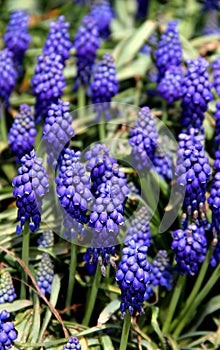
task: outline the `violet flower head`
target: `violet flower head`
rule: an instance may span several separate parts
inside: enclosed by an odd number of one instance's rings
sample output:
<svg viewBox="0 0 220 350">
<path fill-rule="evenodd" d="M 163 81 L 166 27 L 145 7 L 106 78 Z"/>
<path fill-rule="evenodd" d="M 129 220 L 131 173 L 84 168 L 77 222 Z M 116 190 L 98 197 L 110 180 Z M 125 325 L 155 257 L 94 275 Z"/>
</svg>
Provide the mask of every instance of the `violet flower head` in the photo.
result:
<svg viewBox="0 0 220 350">
<path fill-rule="evenodd" d="M 148 208 L 144 206 L 137 211 L 134 217 L 131 222 L 131 226 L 127 229 L 127 234 L 125 239 L 125 243 L 130 242 L 128 241 L 132 239 L 135 243 L 136 247 L 141 246 L 143 246 L 150 247 L 151 243 L 150 223 L 149 222 L 149 213 Z"/>
<path fill-rule="evenodd" d="M 220 9 L 220 7 L 219 0 L 201 0 L 199 1 L 203 4 L 202 11 L 219 11 Z"/>
<path fill-rule="evenodd" d="M 175 66 L 178 67 L 181 65 L 182 61 L 182 49 L 179 37 L 179 32 L 177 28 L 178 22 L 173 21 L 169 21 L 168 24 L 167 28 L 162 35 L 160 41 L 159 41 L 157 50 L 155 52 L 156 65 L 158 69 L 159 73 L 159 81 L 163 78 L 166 72 L 171 66 Z"/>
<path fill-rule="evenodd" d="M 2 310 L 0 313 L 0 349 L 3 350 L 7 350 L 11 348 L 14 344 L 14 342 L 17 338 L 18 335 L 13 322 L 9 321 L 10 315 L 6 310 Z"/>
<path fill-rule="evenodd" d="M 99 34 L 103 39 L 107 39 L 109 37 L 110 33 L 110 25 L 111 21 L 114 17 L 115 16 L 112 8 L 108 0 L 96 0 L 94 4 L 92 6 L 91 10 L 89 14 L 96 22 L 98 27 Z"/>
<path fill-rule="evenodd" d="M 54 268 L 50 257 L 49 254 L 45 253 L 43 253 L 37 270 L 36 279 L 38 286 L 43 294 L 44 296 L 47 292 L 49 295 L 51 291 L 51 287 L 54 275 Z"/>
<path fill-rule="evenodd" d="M 149 247 L 143 246 L 137 246 L 133 240 L 130 240 L 127 244 L 122 251 L 122 256 L 120 261 L 118 267 L 116 274 L 116 280 L 121 290 L 121 300 L 120 309 L 123 317 L 125 315 L 127 309 L 131 316 L 135 316 L 137 313 L 142 314 L 143 312 L 143 308 L 142 306 L 145 299 L 145 294 L 147 290 L 148 286 L 150 282 L 150 265 L 146 259 L 146 254 Z"/>
<path fill-rule="evenodd" d="M 173 236 L 172 249 L 176 255 L 177 269 L 180 273 L 184 274 L 185 273 L 193 275 L 197 273 L 199 266 L 205 259 L 207 252 L 207 242 L 205 234 L 205 231 L 203 226 L 200 227 L 195 224 L 191 224 L 184 230 L 180 229 L 173 232 Z"/>
<path fill-rule="evenodd" d="M 140 170 L 150 169 L 153 165 L 152 162 L 154 158 L 154 155 L 157 144 L 158 134 L 156 128 L 154 115 L 153 115 L 148 107 L 144 107 L 139 111 L 137 120 L 133 129 L 130 130 L 130 136 L 129 143 L 132 148 L 132 154 L 134 162 L 133 166 Z"/>
<path fill-rule="evenodd" d="M 171 67 L 167 69 L 164 76 L 159 83 L 157 88 L 158 90 L 159 95 L 163 98 L 170 104 L 171 104 L 175 101 L 180 99 L 182 95 L 182 84 L 183 80 L 182 71 L 181 67 L 172 67 L 171 65 Z"/>
<path fill-rule="evenodd" d="M 47 116 L 48 110 L 52 103 L 58 103 L 59 98 L 62 96 L 64 87 L 66 86 L 66 83 L 63 74 L 64 65 L 63 65 L 61 56 L 53 53 L 49 56 L 43 55 L 38 56 L 38 63 L 35 69 L 35 74 L 31 81 L 32 86 L 34 95 L 36 96 L 35 111 L 36 122 L 38 123 Z"/>
<path fill-rule="evenodd" d="M 209 63 L 204 57 L 200 57 L 196 60 L 187 59 L 187 69 L 186 74 L 183 80 L 182 89 L 182 115 L 181 120 L 182 126 L 188 128 L 193 127 L 201 130 L 204 118 L 204 112 L 206 112 L 208 108 L 208 104 L 213 98 L 211 91 L 211 84 L 209 81 L 209 74 L 207 70 Z"/>
<path fill-rule="evenodd" d="M 31 108 L 25 104 L 20 105 L 20 110 L 18 114 L 17 114 L 9 131 L 8 136 L 9 145 L 14 154 L 17 156 L 17 160 L 19 161 L 21 157 L 28 153 L 33 149 L 37 132 L 35 125 L 34 117 L 32 113 Z"/>
<path fill-rule="evenodd" d="M 54 242 L 54 237 L 53 232 L 49 229 L 45 229 L 38 240 L 38 246 L 41 248 L 46 248 L 52 246 L 53 246 Z"/>
<path fill-rule="evenodd" d="M 149 4 L 150 1 L 148 0 L 136 0 L 137 6 L 136 18 L 139 19 L 144 19 L 148 16 L 147 15 Z"/>
<path fill-rule="evenodd" d="M 81 346 L 78 339 L 77 338 L 73 336 L 74 337 L 72 337 L 69 339 L 67 344 L 65 346 L 64 344 L 63 350 L 81 350 Z"/>
<path fill-rule="evenodd" d="M 179 148 L 177 154 L 176 171 L 177 179 L 177 183 L 185 192 L 183 207 L 183 226 L 186 228 L 189 216 L 192 216 L 194 221 L 200 223 L 200 225 L 206 225 L 207 223 L 205 209 L 207 182 L 209 179 L 211 174 L 211 170 L 207 156 L 206 157 L 202 143 L 203 139 L 203 135 L 198 135 L 198 130 L 191 128 L 188 132 L 184 132 L 179 135 Z"/>
<path fill-rule="evenodd" d="M 210 194 L 208 198 L 208 203 L 212 213 L 212 222 L 211 226 L 212 232 L 214 237 L 220 238 L 220 154 L 219 149 L 215 154 L 214 171 L 214 175 L 211 186 L 210 190 Z"/>
<path fill-rule="evenodd" d="M 114 96 L 118 93 L 119 86 L 119 82 L 116 75 L 116 70 L 114 61 L 112 55 L 108 53 L 106 53 L 103 58 L 97 66 L 93 76 L 93 80 L 91 84 L 91 90 L 92 102 L 94 105 L 94 110 L 97 114 L 96 119 L 99 120 L 103 114 L 106 120 L 111 119 L 111 116 L 109 104 Z"/>
<path fill-rule="evenodd" d="M 48 155 L 48 164 L 52 164 L 56 165 L 61 152 L 63 151 L 63 149 L 69 145 L 69 142 L 74 135 L 74 131 L 71 125 L 72 121 L 72 117 L 70 113 L 70 106 L 69 102 L 63 102 L 59 99 L 58 102 L 50 105 L 45 122 L 43 132 L 43 139 L 46 146 L 46 150 Z"/>
<path fill-rule="evenodd" d="M 44 55 L 49 56 L 53 53 L 54 53 L 61 56 L 62 62 L 63 64 L 70 56 L 70 50 L 73 45 L 72 45 L 68 31 L 70 24 L 69 22 L 65 22 L 65 18 L 62 14 L 55 23 L 54 21 L 50 23 L 50 30 L 44 46 L 43 51 Z"/>
<path fill-rule="evenodd" d="M 48 191 L 49 184 L 48 183 L 48 177 L 43 165 L 43 161 L 42 158 L 37 158 L 34 150 L 27 154 L 21 158 L 21 166 L 18 170 L 18 175 L 13 179 L 12 184 L 14 187 L 13 194 L 16 199 L 16 205 L 18 209 L 17 216 L 17 221 L 20 221 L 16 229 L 16 233 L 19 234 L 22 232 L 24 224 L 28 221 L 31 232 L 38 231 L 41 219 L 41 213 L 43 198 Z"/>
<path fill-rule="evenodd" d="M 218 94 L 219 97 L 220 95 L 220 57 L 219 57 L 213 62 L 212 66 L 213 76 L 213 85 L 217 94 Z"/>
<path fill-rule="evenodd" d="M 97 23 L 91 16 L 87 16 L 82 20 L 82 24 L 79 27 L 77 32 L 74 38 L 74 45 L 76 52 L 76 58 L 77 74 L 75 82 L 74 89 L 76 91 L 80 85 L 88 86 L 91 77 L 92 71 L 96 56 L 96 52 L 100 45 L 100 41 Z"/>
<path fill-rule="evenodd" d="M 13 53 L 6 48 L 6 49 L 0 51 L 0 105 L 2 101 L 6 106 L 7 108 L 9 104 L 9 98 L 12 92 L 16 85 L 16 80 L 18 76 L 17 71 L 16 71 L 13 59 Z"/>
<path fill-rule="evenodd" d="M 151 266 L 151 268 L 150 277 L 152 286 L 156 286 L 159 285 L 167 288 L 167 290 L 171 290 L 172 288 L 172 284 L 173 278 L 172 271 L 171 267 L 169 263 L 169 259 L 165 250 L 159 250 Z"/>
<path fill-rule="evenodd" d="M 0 278 L 0 304 L 9 303 L 13 302 L 16 297 L 17 297 L 13 284 L 12 278 L 9 272 L 8 271 L 4 271 L 1 275 Z"/>
<path fill-rule="evenodd" d="M 29 33 L 28 28 L 29 16 L 27 12 L 23 10 L 17 10 L 11 13 L 9 22 L 4 37 L 5 46 L 13 53 L 13 58 L 16 69 L 20 75 L 22 68 L 23 61 L 24 55 L 28 48 L 31 40 L 31 37 Z"/>
<path fill-rule="evenodd" d="M 91 247 L 87 248 L 86 252 L 84 255 L 83 260 L 85 261 L 85 265 L 84 265 L 90 275 L 94 275 L 98 266 L 100 266 L 101 272 L 103 277 L 107 276 L 106 275 L 106 267 L 110 265 L 114 268 L 116 268 L 115 258 L 116 256 L 116 250 L 114 246 L 110 247 L 94 248 Z"/>
<path fill-rule="evenodd" d="M 220 102 L 217 102 L 216 105 L 216 110 L 214 114 L 215 122 L 215 126 L 214 141 L 215 151 L 216 151 L 220 150 Z M 216 153 L 216 155 L 218 159 L 218 155 Z"/>
<path fill-rule="evenodd" d="M 59 202 L 62 208 L 73 218 L 77 219 L 79 222 L 84 223 L 88 220 L 87 216 L 87 212 L 90 204 L 92 203 L 93 197 L 90 190 L 91 188 L 90 179 L 88 175 L 86 175 L 84 166 L 80 161 L 80 152 L 75 152 L 68 148 L 63 151 L 58 164 L 58 175 L 56 178 L 56 183 L 57 187 L 56 190 L 58 197 Z"/>
</svg>

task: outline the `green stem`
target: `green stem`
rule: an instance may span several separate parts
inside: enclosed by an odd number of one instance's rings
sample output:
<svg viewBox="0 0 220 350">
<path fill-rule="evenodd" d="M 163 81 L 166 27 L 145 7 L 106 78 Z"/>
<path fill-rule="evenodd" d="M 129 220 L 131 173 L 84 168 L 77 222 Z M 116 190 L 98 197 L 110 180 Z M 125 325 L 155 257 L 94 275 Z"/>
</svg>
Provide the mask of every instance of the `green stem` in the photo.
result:
<svg viewBox="0 0 220 350">
<path fill-rule="evenodd" d="M 204 262 L 203 263 L 199 273 L 195 284 L 189 296 L 186 301 L 185 305 L 180 314 L 176 319 L 171 326 L 171 330 L 172 330 L 176 329 L 179 324 L 180 324 L 181 320 L 185 317 L 188 312 L 188 310 L 194 302 L 195 298 L 197 295 L 203 282 L 205 275 L 209 265 L 209 262 L 213 252 L 213 248 L 214 247 L 210 246 L 208 253 Z"/>
<path fill-rule="evenodd" d="M 22 249 L 22 259 L 26 266 L 28 267 L 29 257 L 29 247 L 30 237 L 29 222 L 26 222 L 24 228 L 23 232 Z M 26 285 L 23 283 L 21 283 L 20 298 L 21 299 L 26 299 Z M 25 271 L 23 269 L 21 279 L 25 282 L 27 283 L 28 277 Z"/>
<path fill-rule="evenodd" d="M 88 304 L 86 308 L 86 312 L 82 323 L 84 326 L 88 326 L 90 321 L 91 316 L 93 311 L 96 300 L 97 295 L 101 278 L 101 271 L 100 266 L 97 266 L 96 271 L 96 273 L 94 277 L 92 286 L 88 300 L 89 301 Z"/>
<path fill-rule="evenodd" d="M 98 125 L 99 129 L 99 140 L 101 141 L 106 139 L 105 126 L 106 128 L 106 126 L 102 119 L 101 119 Z"/>
<path fill-rule="evenodd" d="M 4 143 L 8 143 L 8 133 L 6 119 L 4 107 L 4 105 L 1 101 L 0 104 L 0 122 L 1 128 L 0 133 L 1 131 L 1 136 L 0 141 L 3 141 Z"/>
<path fill-rule="evenodd" d="M 181 294 L 182 289 L 185 283 L 186 277 L 186 275 L 182 276 L 183 275 L 180 275 L 178 280 L 173 294 L 172 297 L 167 314 L 164 322 L 162 332 L 164 333 L 168 333 L 170 329 L 170 325 L 178 302 Z"/>
<path fill-rule="evenodd" d="M 162 122 L 166 123 L 168 119 L 168 105 L 166 100 L 162 99 L 162 112 L 163 110 Z"/>
<path fill-rule="evenodd" d="M 71 257 L 70 262 L 69 277 L 67 294 L 66 301 L 66 308 L 69 308 L 71 305 L 73 291 L 75 280 L 75 274 L 77 262 L 77 245 L 75 244 L 71 244 Z M 70 315 L 71 311 L 69 310 L 68 309 L 67 314 Z"/>
<path fill-rule="evenodd" d="M 82 85 L 80 85 L 78 89 L 78 115 L 81 120 L 84 116 L 84 112 L 86 97 L 85 91 L 85 87 Z"/>
<path fill-rule="evenodd" d="M 218 266 L 215 270 L 212 275 L 203 288 L 200 292 L 195 298 L 189 307 L 186 313 L 180 321 L 175 331 L 174 332 L 174 336 L 177 337 L 178 337 L 181 332 L 187 323 L 187 322 L 190 318 L 191 321 L 194 312 L 195 312 L 197 308 L 202 302 L 207 295 L 218 280 L 220 275 L 220 265 L 218 265 Z"/>
<path fill-rule="evenodd" d="M 124 317 L 123 328 L 121 338 L 120 345 L 120 349 L 118 350 L 126 350 L 127 348 L 128 336 L 129 336 L 131 321 L 131 317 L 127 311 L 125 318 Z"/>
</svg>

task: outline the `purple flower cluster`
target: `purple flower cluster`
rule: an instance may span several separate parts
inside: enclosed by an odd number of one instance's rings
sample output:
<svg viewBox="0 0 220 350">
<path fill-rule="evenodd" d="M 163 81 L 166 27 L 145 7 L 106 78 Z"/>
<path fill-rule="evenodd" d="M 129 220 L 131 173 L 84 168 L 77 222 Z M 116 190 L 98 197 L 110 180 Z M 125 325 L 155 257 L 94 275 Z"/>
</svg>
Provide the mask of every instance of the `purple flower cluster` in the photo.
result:
<svg viewBox="0 0 220 350">
<path fill-rule="evenodd" d="M 75 81 L 74 90 L 78 89 L 79 85 L 83 85 L 87 86 L 89 84 L 92 72 L 92 68 L 94 64 L 96 56 L 96 52 L 100 45 L 100 41 L 97 23 L 91 16 L 85 16 L 82 22 L 82 25 L 78 28 L 78 32 L 76 34 L 74 38 L 74 45 L 76 53 L 77 76 Z"/>
<path fill-rule="evenodd" d="M 11 303 L 17 296 L 14 288 L 12 279 L 10 273 L 7 271 L 5 271 L 1 274 L 0 279 L 0 304 L 7 303 Z"/>
<path fill-rule="evenodd" d="M 38 56 L 38 64 L 35 69 L 35 74 L 31 81 L 33 89 L 33 92 L 36 97 L 35 110 L 36 122 L 39 123 L 42 119 L 46 117 L 49 108 L 52 103 L 57 103 L 59 98 L 62 96 L 64 87 L 66 86 L 65 80 L 63 74 L 64 65 L 63 65 L 61 56 L 53 53 L 49 56 L 43 55 Z"/>
<path fill-rule="evenodd" d="M 111 119 L 111 115 L 109 109 L 109 104 L 114 96 L 118 93 L 118 87 L 119 83 L 116 74 L 116 70 L 114 61 L 112 55 L 108 53 L 106 53 L 101 61 L 97 66 L 93 77 L 93 81 L 91 84 L 91 94 L 93 103 L 99 105 L 94 105 L 94 109 L 97 114 L 97 119 L 99 120 L 103 113 L 107 120 Z"/>
<path fill-rule="evenodd" d="M 85 174 L 85 169 L 83 165 L 80 161 L 80 152 L 75 152 L 68 148 L 63 151 L 58 165 L 59 169 L 58 175 L 56 178 L 57 191 L 58 199 L 60 204 L 64 209 L 72 218 L 76 218 L 79 222 L 84 223 L 88 220 L 86 215 L 89 205 L 92 201 L 93 197 L 90 190 L 91 186 L 89 176 Z"/>
<path fill-rule="evenodd" d="M 123 247 L 121 260 L 118 266 L 118 269 L 116 273 L 116 280 L 121 290 L 121 302 L 120 309 L 123 317 L 125 315 L 127 309 L 131 316 L 134 315 L 134 316 L 138 313 L 142 314 L 143 310 L 142 305 L 145 299 L 145 295 L 150 281 L 150 266 L 146 259 L 146 255 L 148 248 L 147 246 L 138 246 L 134 240 L 130 240 L 124 248 Z"/>
<path fill-rule="evenodd" d="M 2 310 L 0 313 L 0 349 L 3 350 L 7 350 L 11 348 L 13 346 L 14 342 L 17 338 L 17 332 L 14 326 L 13 322 L 8 321 L 10 315 L 6 310 Z"/>
<path fill-rule="evenodd" d="M 208 108 L 208 104 L 213 98 L 211 91 L 211 84 L 209 81 L 209 74 L 207 71 L 209 64 L 205 58 L 200 57 L 196 60 L 191 59 L 187 60 L 187 69 L 186 74 L 183 80 L 182 89 L 182 93 L 183 97 L 182 102 L 182 116 L 181 120 L 182 126 L 188 128 L 193 127 L 201 130 L 204 118 L 204 113 Z"/>
<path fill-rule="evenodd" d="M 171 181 L 173 177 L 173 158 L 171 153 L 163 151 L 161 148 L 157 148 L 155 153 L 154 156 L 153 163 L 155 171 L 165 180 L 167 181 Z"/>
<path fill-rule="evenodd" d="M 153 166 L 152 162 L 154 158 L 155 148 L 156 150 L 157 144 L 158 134 L 156 128 L 154 115 L 153 115 L 148 107 L 143 107 L 139 112 L 137 121 L 135 122 L 135 126 L 130 132 L 130 136 L 129 143 L 132 147 L 132 154 L 134 161 L 134 167 L 137 167 L 138 170 L 149 169 Z"/>
<path fill-rule="evenodd" d="M 199 221 L 201 225 L 206 223 L 205 207 L 207 183 L 211 174 L 211 169 L 209 165 L 209 161 L 205 154 L 202 143 L 203 139 L 203 135 L 199 135 L 196 129 L 191 128 L 188 132 L 184 132 L 179 135 L 179 148 L 177 154 L 177 160 L 176 173 L 178 177 L 177 182 L 185 191 L 183 206 L 184 219 L 183 224 L 186 229 L 189 216 L 193 215 L 193 221 Z"/>
<path fill-rule="evenodd" d="M 81 350 L 81 346 L 78 339 L 75 337 L 71 337 L 68 342 L 63 348 L 63 350 Z"/>
<path fill-rule="evenodd" d="M 94 275 L 96 271 L 97 266 L 99 265 L 101 269 L 102 275 L 104 278 L 106 274 L 106 266 L 110 265 L 116 268 L 115 260 L 116 254 L 116 250 L 114 246 L 110 247 L 96 248 L 91 247 L 87 248 L 86 253 L 85 253 L 83 258 L 85 262 L 85 267 L 90 275 Z"/>
<path fill-rule="evenodd" d="M 131 222 L 131 226 L 127 229 L 127 234 L 125 239 L 125 243 L 132 239 L 135 243 L 137 247 L 139 246 L 143 246 L 150 247 L 151 243 L 151 237 L 149 219 L 149 215 L 148 208 L 144 206 L 137 211 L 134 218 Z"/>
<path fill-rule="evenodd" d="M 110 25 L 111 21 L 114 17 L 114 14 L 111 6 L 108 0 L 97 0 L 92 7 L 89 15 L 95 20 L 97 24 L 100 37 L 104 39 L 108 38 L 110 34 Z"/>
<path fill-rule="evenodd" d="M 220 57 L 218 57 L 213 63 L 212 67 L 213 75 L 213 85 L 217 94 L 218 94 L 219 97 L 220 95 Z"/>
<path fill-rule="evenodd" d="M 13 58 L 16 69 L 20 75 L 21 72 L 24 55 L 29 46 L 31 39 L 28 29 L 29 16 L 26 11 L 22 10 L 17 10 L 10 14 L 10 19 L 7 28 L 7 30 L 4 36 L 5 45 L 13 54 Z"/>
<path fill-rule="evenodd" d="M 5 102 L 7 107 L 9 103 L 9 98 L 16 84 L 17 74 L 17 72 L 14 65 L 13 57 L 13 53 L 7 49 L 3 49 L 5 50 L 0 51 L 0 105 L 2 103 L 1 102 Z"/>
<path fill-rule="evenodd" d="M 217 0 L 203 0 L 201 1 L 203 4 L 202 10 L 205 11 L 216 10 L 216 11 L 220 10 L 220 8 L 219 1 Z"/>
<path fill-rule="evenodd" d="M 18 170 L 18 175 L 13 179 L 12 184 L 14 187 L 13 194 L 16 199 L 16 204 L 18 208 L 17 218 L 20 222 L 17 226 L 16 231 L 18 235 L 22 232 L 24 224 L 28 221 L 30 229 L 33 232 L 39 229 L 41 218 L 40 212 L 41 210 L 43 197 L 48 191 L 48 177 L 45 170 L 43 166 L 43 161 L 41 158 L 37 158 L 34 150 L 31 150 L 30 155 L 26 155 L 21 158 L 21 166 Z"/>
<path fill-rule="evenodd" d="M 25 104 L 21 104 L 20 107 L 20 112 L 16 116 L 10 130 L 9 129 L 8 137 L 9 145 L 14 154 L 17 156 L 18 162 L 21 157 L 28 153 L 33 149 L 35 141 L 35 137 L 37 133 L 35 126 L 34 117 L 32 113 L 31 108 Z"/>
<path fill-rule="evenodd" d="M 162 35 L 158 45 L 157 51 L 156 49 L 155 53 L 156 65 L 158 69 L 159 73 L 159 81 L 163 78 L 166 72 L 171 66 L 178 67 L 181 65 L 182 59 L 182 50 L 180 41 L 179 36 L 179 32 L 177 28 L 177 22 L 171 21 L 170 21 L 167 28 Z"/>
<path fill-rule="evenodd" d="M 53 232 L 49 229 L 45 229 L 38 240 L 38 244 L 39 248 L 46 248 L 52 246 L 53 246 L 54 242 L 54 237 Z"/>
<path fill-rule="evenodd" d="M 149 4 L 149 0 L 136 0 L 137 4 L 137 8 L 136 17 L 138 19 L 145 19 L 147 15 Z"/>
<path fill-rule="evenodd" d="M 204 261 L 207 253 L 207 241 L 205 235 L 205 231 L 203 226 L 199 227 L 195 224 L 190 224 L 185 230 L 179 229 L 173 232 L 173 236 L 172 249 L 176 255 L 177 268 L 179 272 L 183 274 L 185 273 L 193 275 L 197 273 L 199 265 Z"/>
<path fill-rule="evenodd" d="M 50 257 L 49 254 L 43 252 L 42 257 L 37 270 L 36 280 L 39 287 L 41 291 L 44 295 L 51 292 L 51 287 L 54 275 L 54 268 Z"/>
<path fill-rule="evenodd" d="M 51 104 L 48 110 L 48 114 L 45 121 L 43 132 L 43 139 L 46 146 L 46 150 L 48 155 L 48 164 L 56 164 L 61 153 L 64 147 L 67 147 L 71 138 L 74 136 L 74 131 L 71 125 L 72 121 L 72 118 L 70 114 L 70 106 L 69 102 L 63 102 L 60 100 L 57 101 L 59 102 Z"/>
<path fill-rule="evenodd" d="M 159 250 L 151 266 L 150 278 L 152 286 L 156 286 L 159 285 L 167 288 L 167 290 L 171 290 L 172 286 L 173 276 L 171 271 L 171 267 L 169 263 L 169 259 L 165 250 Z"/>
<path fill-rule="evenodd" d="M 50 30 L 46 41 L 43 50 L 44 55 L 49 56 L 53 53 L 54 53 L 61 56 L 62 62 L 63 64 L 70 56 L 70 50 L 73 45 L 72 45 L 68 31 L 70 24 L 71 23 L 65 22 L 65 18 L 63 15 L 59 17 L 57 22 L 51 22 L 50 25 Z"/>
<path fill-rule="evenodd" d="M 63 219 L 62 224 L 64 228 L 63 237 L 65 239 L 74 243 L 76 243 L 76 242 L 80 244 L 84 242 L 85 238 L 87 238 L 88 231 L 87 227 L 76 219 L 72 217 L 64 210 L 63 211 Z"/>
<path fill-rule="evenodd" d="M 161 80 L 158 85 L 157 89 L 160 96 L 166 100 L 170 104 L 177 100 L 181 98 L 182 94 L 182 84 L 183 80 L 182 71 L 181 67 L 171 66 L 166 71 L 163 78 Z"/>
<path fill-rule="evenodd" d="M 214 171 L 215 171 L 213 180 L 211 185 L 210 194 L 208 198 L 208 203 L 212 213 L 212 225 L 211 223 L 212 228 L 213 236 L 219 238 L 220 232 L 220 153 L 219 151 L 215 153 L 215 155 L 216 159 L 214 163 Z"/>
</svg>

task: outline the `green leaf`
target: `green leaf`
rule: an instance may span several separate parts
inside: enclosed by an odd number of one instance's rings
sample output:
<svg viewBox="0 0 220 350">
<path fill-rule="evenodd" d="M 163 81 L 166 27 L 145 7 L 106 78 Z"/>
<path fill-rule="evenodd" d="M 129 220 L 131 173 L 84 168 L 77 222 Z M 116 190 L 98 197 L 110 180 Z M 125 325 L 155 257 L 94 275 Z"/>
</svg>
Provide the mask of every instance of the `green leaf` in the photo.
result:
<svg viewBox="0 0 220 350">
<path fill-rule="evenodd" d="M 126 39 L 124 43 L 123 49 L 120 54 L 116 62 L 116 67 L 119 68 L 126 64 L 133 59 L 143 45 L 145 41 L 146 40 L 153 34 L 156 28 L 156 22 L 149 20 L 143 23 L 130 38 Z"/>
<path fill-rule="evenodd" d="M 30 335 L 28 341 L 31 342 L 37 342 L 38 337 L 40 329 L 40 304 L 38 295 L 35 292 L 34 297 L 34 307 L 33 320 L 32 327 L 30 333 Z"/>
<path fill-rule="evenodd" d="M 120 69 L 117 74 L 117 78 L 121 81 L 128 79 L 133 78 L 136 76 L 138 76 L 142 77 L 146 74 L 147 68 L 148 70 L 152 63 L 150 56 L 141 56 L 134 61 L 128 66 L 127 67 L 123 67 L 123 69 Z"/>
<path fill-rule="evenodd" d="M 164 340 L 163 335 L 161 331 L 157 320 L 159 312 L 159 308 L 157 307 L 152 307 L 152 318 L 151 323 L 154 330 L 157 334 L 159 339 L 160 339 L 161 345 L 161 349 L 165 350 L 164 345 Z"/>
<path fill-rule="evenodd" d="M 103 350 L 114 350 L 114 348 L 110 337 L 106 335 L 105 335 L 101 337 L 100 340 L 102 347 L 103 345 Z"/>
<path fill-rule="evenodd" d="M 32 301 L 28 300 L 17 300 L 10 303 L 8 303 L 0 304 L 0 312 L 5 309 L 10 313 L 10 312 L 14 312 L 25 308 L 31 306 L 33 304 Z"/>
<path fill-rule="evenodd" d="M 30 330 L 31 325 L 32 321 L 31 322 L 33 315 L 33 309 L 30 309 L 25 312 L 17 314 L 16 317 L 15 327 L 18 332 L 18 337 L 17 341 L 21 342 L 26 343 Z"/>
<path fill-rule="evenodd" d="M 201 308 L 201 312 L 197 318 L 197 322 L 193 324 L 193 328 L 191 329 L 197 329 L 204 319 L 204 318 L 210 314 L 214 313 L 215 311 L 220 310 L 220 295 L 217 295 L 209 300 L 205 306 Z"/>
<path fill-rule="evenodd" d="M 52 284 L 51 289 L 50 303 L 55 307 L 58 299 L 61 284 L 60 283 L 60 277 L 56 274 L 55 273 Z M 52 314 L 52 313 L 49 308 L 48 308 L 45 315 L 42 326 L 40 332 L 39 336 L 38 341 L 42 341 L 41 340 L 46 330 L 51 318 Z"/>
<path fill-rule="evenodd" d="M 106 323 L 114 313 L 115 312 L 119 309 L 120 305 L 120 301 L 118 299 L 114 299 L 116 300 L 111 301 L 103 310 L 100 314 L 97 323 L 98 325 L 102 325 Z"/>
</svg>

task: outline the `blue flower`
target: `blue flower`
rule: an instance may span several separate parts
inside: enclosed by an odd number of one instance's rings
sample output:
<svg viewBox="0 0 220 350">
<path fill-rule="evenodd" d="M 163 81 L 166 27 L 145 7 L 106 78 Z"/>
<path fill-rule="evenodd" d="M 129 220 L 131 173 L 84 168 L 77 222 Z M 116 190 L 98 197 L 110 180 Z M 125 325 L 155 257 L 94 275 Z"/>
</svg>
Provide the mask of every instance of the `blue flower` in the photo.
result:
<svg viewBox="0 0 220 350">
<path fill-rule="evenodd" d="M 163 98 L 170 104 L 177 100 L 181 98 L 182 94 L 182 84 L 183 80 L 182 71 L 181 67 L 176 67 L 170 66 L 166 71 L 164 76 L 160 81 L 158 85 L 158 91 L 159 95 Z"/>
<path fill-rule="evenodd" d="M 99 33 L 100 36 L 104 39 L 108 38 L 110 34 L 110 25 L 111 21 L 114 17 L 114 14 L 111 6 L 108 0 L 99 0 L 93 5 L 89 14 L 96 22 L 98 27 Z"/>
<path fill-rule="evenodd" d="M 96 269 L 98 265 L 100 266 L 103 277 L 105 277 L 106 273 L 106 266 L 112 265 L 115 269 L 116 267 L 115 259 L 116 255 L 116 251 L 115 246 L 111 246 L 113 247 L 92 248 L 92 247 L 87 248 L 86 252 L 84 255 L 83 260 L 85 261 L 85 265 L 84 265 L 90 275 L 94 275 L 96 271 Z"/>
<path fill-rule="evenodd" d="M 10 273 L 7 271 L 3 271 L 3 272 L 0 277 L 0 304 L 7 303 L 11 303 L 17 296 L 15 292 L 12 279 Z"/>
<path fill-rule="evenodd" d="M 5 310 L 4 310 L 0 312 L 0 349 L 3 350 L 7 350 L 11 348 L 13 346 L 14 342 L 17 338 L 17 332 L 14 326 L 13 322 L 8 321 L 10 314 Z"/>
<path fill-rule="evenodd" d="M 156 286 L 159 285 L 167 288 L 167 290 L 171 290 L 172 289 L 172 285 L 173 277 L 171 267 L 169 263 L 169 259 L 165 250 L 159 250 L 157 254 L 152 263 L 151 268 L 150 277 L 152 286 Z"/>
<path fill-rule="evenodd" d="M 38 245 L 40 248 L 44 248 L 48 247 L 53 246 L 54 242 L 54 237 L 53 232 L 49 229 L 45 229 L 38 240 Z"/>
<path fill-rule="evenodd" d="M 9 145 L 13 152 L 17 157 L 18 162 L 21 157 L 30 152 L 33 148 L 35 142 L 35 138 L 37 133 L 35 126 L 34 118 L 30 107 L 23 103 L 20 107 L 20 112 L 16 116 L 12 125 L 11 129 L 9 130 L 8 137 Z"/>
<path fill-rule="evenodd" d="M 131 226 L 127 229 L 127 234 L 125 239 L 125 243 L 132 239 L 135 242 L 137 247 L 140 246 L 144 246 L 149 247 L 151 244 L 151 235 L 150 231 L 149 214 L 148 208 L 144 206 L 144 207 L 141 208 L 136 212 L 134 217 L 131 222 Z"/>
<path fill-rule="evenodd" d="M 21 158 L 21 162 L 22 166 L 18 170 L 18 175 L 13 179 L 12 184 L 14 187 L 13 194 L 16 199 L 16 204 L 18 208 L 17 218 L 20 222 L 17 226 L 16 231 L 19 235 L 22 232 L 24 224 L 28 221 L 30 221 L 29 224 L 30 230 L 33 232 L 38 230 L 40 225 L 41 217 L 40 211 L 41 211 L 43 197 L 48 191 L 48 177 L 45 170 L 43 166 L 43 161 L 41 158 L 37 158 L 34 150 L 31 150 L 30 155 L 26 155 Z"/>
<path fill-rule="evenodd" d="M 18 75 L 14 65 L 13 57 L 13 53 L 7 49 L 3 49 L 5 50 L 0 51 L 0 105 L 2 103 L 1 102 L 5 102 L 7 107 L 9 103 L 9 98 L 16 84 L 16 80 Z"/>
<path fill-rule="evenodd" d="M 37 270 L 36 280 L 39 287 L 41 291 L 44 295 L 51 292 L 51 287 L 54 275 L 54 268 L 50 257 L 49 254 L 43 252 L 42 257 Z"/>
<path fill-rule="evenodd" d="M 213 77 L 213 85 L 217 94 L 218 94 L 219 97 L 220 95 L 220 57 L 216 58 L 212 65 Z"/>
<path fill-rule="evenodd" d="M 63 350 L 81 350 L 81 346 L 78 339 L 75 337 L 71 337 L 68 342 L 63 348 Z"/>
</svg>

